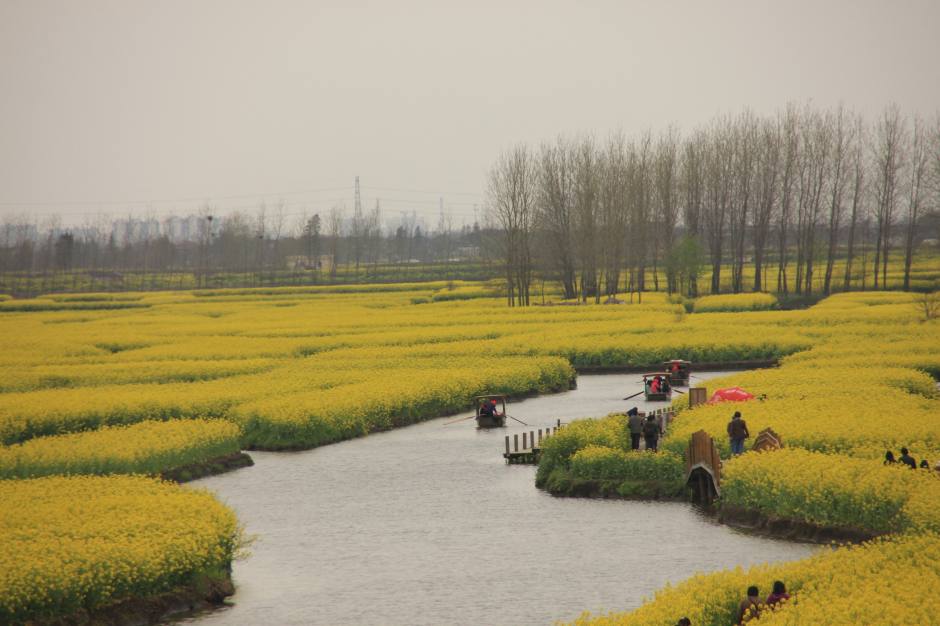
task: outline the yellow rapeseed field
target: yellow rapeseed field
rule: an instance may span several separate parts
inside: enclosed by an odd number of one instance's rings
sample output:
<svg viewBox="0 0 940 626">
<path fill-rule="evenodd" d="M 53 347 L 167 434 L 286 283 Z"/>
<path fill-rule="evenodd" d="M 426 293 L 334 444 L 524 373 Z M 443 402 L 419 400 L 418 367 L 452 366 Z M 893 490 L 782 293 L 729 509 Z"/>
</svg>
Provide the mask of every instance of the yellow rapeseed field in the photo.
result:
<svg viewBox="0 0 940 626">
<path fill-rule="evenodd" d="M 0 623 L 8 624 L 34 618 L 69 614 L 81 609 L 92 609 L 131 597 L 145 596 L 195 582 L 202 577 L 218 577 L 227 571 L 240 540 L 236 516 L 209 494 L 138 476 L 104 477 L 81 476 L 0 481 L 0 532 L 3 548 L 0 552 Z"/>
<path fill-rule="evenodd" d="M 861 548 L 841 549 L 783 568 L 800 601 L 779 612 L 779 619 L 798 606 L 813 620 L 816 594 L 834 566 L 856 573 L 863 589 L 869 569 L 884 566 L 889 576 L 905 576 L 900 559 L 911 557 L 920 576 L 937 576 L 921 555 L 937 553 L 934 476 L 902 473 L 879 463 L 885 449 L 908 445 L 921 458 L 940 458 L 940 401 L 930 375 L 940 375 L 939 323 L 920 321 L 913 294 L 863 293 L 834 296 L 805 311 L 750 310 L 774 306 L 764 295 L 721 296 L 692 310 L 659 294 L 645 294 L 641 304 L 509 308 L 483 284 L 439 284 L 245 289 L 148 294 L 60 296 L 0 303 L 0 475 L 21 477 L 48 474 L 157 472 L 180 463 L 204 461 L 239 445 L 275 449 L 315 446 L 460 410 L 479 392 L 521 394 L 567 389 L 577 368 L 601 369 L 655 364 L 677 356 L 701 363 L 781 359 L 780 368 L 739 373 L 708 385 L 741 385 L 761 397 L 741 407 L 753 432 L 771 425 L 792 449 L 780 454 L 746 455 L 727 464 L 728 498 L 738 504 L 825 524 L 854 525 L 899 536 Z M 576 423 L 557 438 L 555 459 L 582 477 L 674 476 L 688 434 L 704 427 L 724 449 L 730 406 L 713 405 L 682 412 L 670 430 L 663 456 L 652 463 L 629 454 L 619 418 Z M 41 549 L 50 536 L 21 535 L 9 523 L 0 528 L 0 542 L 16 537 L 35 569 L 5 569 L 10 615 L 67 610 L 82 593 L 102 603 L 123 593 L 143 593 L 160 585 L 143 584 L 126 568 L 62 596 L 54 564 L 72 549 L 81 564 L 82 549 L 66 541 L 53 553 Z M 137 489 L 146 479 L 115 476 L 85 479 L 98 490 L 86 492 L 87 533 L 121 537 L 120 520 L 104 512 L 120 491 L 140 511 L 166 495 L 185 516 L 225 509 L 205 495 L 166 485 Z M 702 597 L 710 599 L 693 623 L 726 623 L 720 609 L 739 596 L 744 579 L 776 576 L 768 569 L 695 578 L 615 623 L 666 623 Z M 161 518 L 133 533 L 165 560 L 147 562 L 157 580 L 166 580 L 187 551 L 170 542 L 180 529 Z M 64 478 L 3 481 L 8 498 L 29 498 L 41 491 L 57 515 L 74 509 Z M 916 624 L 920 614 L 892 600 L 883 610 Z M 225 554 L 229 535 L 216 529 L 202 538 Z M 841 604 L 831 623 L 857 614 Z M 102 551 L 102 559 L 123 563 L 113 552 Z"/>
</svg>

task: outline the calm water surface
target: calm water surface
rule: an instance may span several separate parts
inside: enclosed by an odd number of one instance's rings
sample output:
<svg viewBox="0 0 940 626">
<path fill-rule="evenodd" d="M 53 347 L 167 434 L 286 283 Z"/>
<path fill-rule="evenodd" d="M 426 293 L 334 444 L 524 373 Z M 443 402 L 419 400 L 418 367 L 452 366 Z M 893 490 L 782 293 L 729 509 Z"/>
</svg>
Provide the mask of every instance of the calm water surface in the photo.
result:
<svg viewBox="0 0 940 626">
<path fill-rule="evenodd" d="M 719 525 L 684 503 L 652 503 L 554 498 L 534 488 L 534 466 L 507 466 L 501 458 L 504 435 L 530 430 L 514 422 L 509 428 L 478 432 L 472 419 L 444 427 L 451 417 L 299 453 L 252 453 L 256 466 L 195 482 L 211 490 L 236 511 L 248 533 L 257 536 L 249 557 L 234 564 L 237 592 L 230 606 L 182 620 L 206 626 L 221 624 L 428 625 L 451 624 L 517 625 L 547 624 L 576 617 L 582 611 L 630 610 L 664 584 L 683 580 L 696 572 L 803 557 L 815 550 L 812 546 L 749 536 Z M 577 390 L 512 403 L 510 414 L 536 427 L 585 416 L 598 416 L 632 407 L 657 408 L 621 398 L 640 389 L 637 375 L 580 375 Z"/>
</svg>

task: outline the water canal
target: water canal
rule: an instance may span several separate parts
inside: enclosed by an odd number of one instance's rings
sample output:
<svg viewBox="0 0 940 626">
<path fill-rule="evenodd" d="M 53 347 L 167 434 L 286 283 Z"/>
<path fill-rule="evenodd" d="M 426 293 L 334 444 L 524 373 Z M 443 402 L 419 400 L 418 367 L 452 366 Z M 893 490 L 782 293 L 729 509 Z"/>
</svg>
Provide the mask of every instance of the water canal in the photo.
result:
<svg viewBox="0 0 940 626">
<path fill-rule="evenodd" d="M 814 551 L 814 546 L 746 535 L 717 523 L 684 503 L 655 503 L 554 498 L 534 488 L 534 466 L 507 466 L 501 457 L 504 434 L 531 430 L 516 423 L 505 429 L 478 432 L 472 420 L 444 427 L 450 417 L 299 453 L 251 453 L 257 465 L 193 483 L 211 490 L 236 511 L 248 533 L 257 536 L 249 557 L 234 564 L 235 593 L 230 606 L 182 620 L 202 626 L 264 624 L 438 625 L 442 624 L 543 625 L 576 617 L 582 610 L 601 611 L 631 609 L 666 583 L 676 583 L 698 572 L 771 561 L 800 559 Z M 580 375 L 576 391 L 513 402 L 508 412 L 537 428 L 579 417 L 598 416 L 632 407 L 659 408 L 621 399 L 640 388 L 636 374 Z"/>
</svg>

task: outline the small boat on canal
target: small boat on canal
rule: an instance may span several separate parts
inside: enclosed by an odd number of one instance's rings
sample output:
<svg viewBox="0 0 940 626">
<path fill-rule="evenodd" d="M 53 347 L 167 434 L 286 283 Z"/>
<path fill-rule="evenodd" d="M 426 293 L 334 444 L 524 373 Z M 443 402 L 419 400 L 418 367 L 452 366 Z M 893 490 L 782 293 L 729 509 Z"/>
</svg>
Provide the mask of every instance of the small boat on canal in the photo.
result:
<svg viewBox="0 0 940 626">
<path fill-rule="evenodd" d="M 669 382 L 672 387 L 683 386 L 689 386 L 691 371 L 691 362 L 684 360 L 674 359 L 663 363 L 664 368 L 669 374 Z"/>
<path fill-rule="evenodd" d="M 475 397 L 476 412 L 475 417 L 478 428 L 491 428 L 504 427 L 506 420 L 506 397 L 503 395 L 485 395 Z"/>
<path fill-rule="evenodd" d="M 671 399 L 672 389 L 669 380 L 669 372 L 655 372 L 653 373 L 647 373 L 642 375 L 645 400 L 649 402 L 660 401 L 668 401 Z"/>
</svg>

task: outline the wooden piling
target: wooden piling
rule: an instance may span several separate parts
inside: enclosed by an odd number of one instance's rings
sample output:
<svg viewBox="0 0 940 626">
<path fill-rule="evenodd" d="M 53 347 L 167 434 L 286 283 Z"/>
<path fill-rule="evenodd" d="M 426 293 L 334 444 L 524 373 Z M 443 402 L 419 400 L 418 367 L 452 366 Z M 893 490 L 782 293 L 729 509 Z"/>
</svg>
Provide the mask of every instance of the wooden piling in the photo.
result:
<svg viewBox="0 0 940 626">
<path fill-rule="evenodd" d="M 522 436 L 522 445 L 524 451 L 528 446 L 527 445 L 527 433 L 523 431 Z"/>
<path fill-rule="evenodd" d="M 689 401 L 689 407 L 692 408 L 700 404 L 703 404 L 707 402 L 707 389 L 704 387 L 696 387 L 694 388 L 690 388 L 688 393 Z"/>
<path fill-rule="evenodd" d="M 510 450 L 510 439 L 509 435 L 505 435 L 505 451 L 507 455 L 509 454 Z"/>
<path fill-rule="evenodd" d="M 514 444 L 514 451 L 517 452 L 519 451 L 519 446 L 518 433 L 513 434 Z"/>
</svg>

